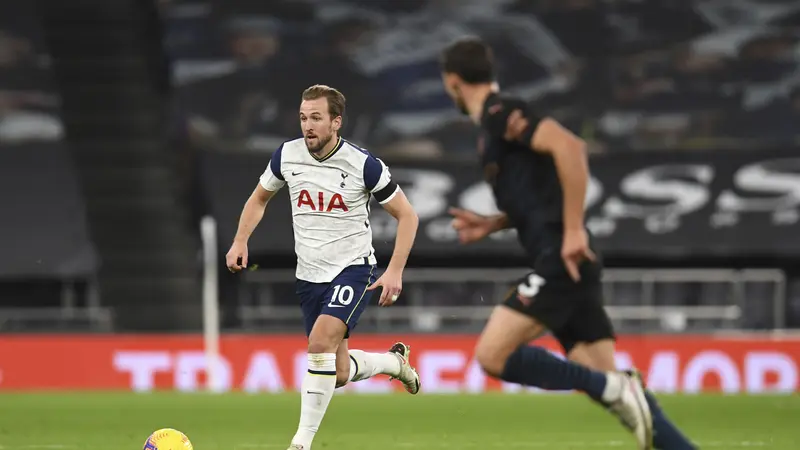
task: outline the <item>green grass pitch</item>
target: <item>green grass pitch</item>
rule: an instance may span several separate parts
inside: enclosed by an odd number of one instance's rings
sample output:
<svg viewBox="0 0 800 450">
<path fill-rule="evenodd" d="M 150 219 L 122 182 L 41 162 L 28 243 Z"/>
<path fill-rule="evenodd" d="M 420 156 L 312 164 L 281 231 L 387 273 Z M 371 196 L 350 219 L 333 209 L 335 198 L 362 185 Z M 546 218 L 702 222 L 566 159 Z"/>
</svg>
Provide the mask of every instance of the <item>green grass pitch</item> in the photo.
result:
<svg viewBox="0 0 800 450">
<path fill-rule="evenodd" d="M 579 395 L 486 394 L 482 395 L 361 395 L 345 394 L 335 396 L 314 445 L 315 450 L 500 449 L 634 449 L 633 440 L 612 417 Z M 285 450 L 296 427 L 299 409 L 299 395 L 189 394 L 66 393 L 62 394 L 0 394 L 0 450 L 107 450 L 140 449 L 150 432 L 163 427 L 177 428 L 189 436 L 197 450 Z M 800 399 L 796 396 L 660 396 L 661 402 L 675 421 L 703 448 L 714 449 L 758 448 L 788 450 L 800 449 Z"/>
</svg>

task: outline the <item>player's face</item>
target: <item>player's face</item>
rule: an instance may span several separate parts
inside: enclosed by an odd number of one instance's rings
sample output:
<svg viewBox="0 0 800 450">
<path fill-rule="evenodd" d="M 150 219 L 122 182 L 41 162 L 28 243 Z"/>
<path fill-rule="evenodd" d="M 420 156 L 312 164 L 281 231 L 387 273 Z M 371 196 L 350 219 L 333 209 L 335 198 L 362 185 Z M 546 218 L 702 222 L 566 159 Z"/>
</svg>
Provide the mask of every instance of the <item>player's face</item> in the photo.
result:
<svg viewBox="0 0 800 450">
<path fill-rule="evenodd" d="M 332 120 L 329 112 L 327 99 L 325 97 L 312 100 L 303 100 L 300 109 L 300 122 L 306 146 L 310 152 L 319 152 L 333 137 L 338 130 L 341 124 L 341 117 L 337 117 Z"/>
<path fill-rule="evenodd" d="M 459 111 L 466 115 L 470 114 L 469 113 L 460 90 L 461 80 L 456 74 L 443 73 L 442 77 L 445 89 L 448 94 L 454 102 Z"/>
</svg>

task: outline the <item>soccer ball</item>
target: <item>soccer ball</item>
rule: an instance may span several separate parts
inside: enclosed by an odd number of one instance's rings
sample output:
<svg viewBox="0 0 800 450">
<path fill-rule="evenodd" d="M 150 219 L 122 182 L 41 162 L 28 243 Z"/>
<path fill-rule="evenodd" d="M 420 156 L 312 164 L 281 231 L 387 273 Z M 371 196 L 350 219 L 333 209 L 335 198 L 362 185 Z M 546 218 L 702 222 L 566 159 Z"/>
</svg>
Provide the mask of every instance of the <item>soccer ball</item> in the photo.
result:
<svg viewBox="0 0 800 450">
<path fill-rule="evenodd" d="M 177 430 L 169 428 L 164 428 L 156 431 L 151 434 L 146 441 L 144 446 L 144 450 L 193 450 L 193 447 L 187 436 L 181 432 Z"/>
</svg>

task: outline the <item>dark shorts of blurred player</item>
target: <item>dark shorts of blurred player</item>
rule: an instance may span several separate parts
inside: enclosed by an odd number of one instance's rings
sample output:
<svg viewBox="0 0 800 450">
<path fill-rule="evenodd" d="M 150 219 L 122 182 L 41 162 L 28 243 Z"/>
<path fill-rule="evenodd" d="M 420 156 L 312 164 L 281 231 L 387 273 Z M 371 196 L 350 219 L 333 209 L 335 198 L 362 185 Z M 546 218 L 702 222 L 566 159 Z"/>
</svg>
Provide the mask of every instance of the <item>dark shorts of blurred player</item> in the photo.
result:
<svg viewBox="0 0 800 450">
<path fill-rule="evenodd" d="M 567 359 L 598 371 L 607 372 L 616 370 L 615 349 L 615 332 L 610 319 L 604 308 L 602 290 L 602 263 L 599 258 L 595 261 L 584 260 L 579 266 L 580 280 L 576 281 L 570 276 L 561 258 L 560 246 L 554 243 L 552 247 L 541 252 L 532 265 L 532 272 L 516 283 L 492 314 L 477 343 L 475 356 L 484 371 L 493 376 L 500 376 L 505 368 L 508 356 L 521 346 L 527 345 L 549 332 L 559 342 Z"/>
<path fill-rule="evenodd" d="M 513 310 L 532 318 L 552 333 L 563 349 L 564 353 L 568 354 L 580 343 L 590 344 L 598 341 L 615 339 L 613 326 L 603 306 L 602 283 L 602 263 L 598 261 L 585 261 L 580 266 L 580 281 L 576 282 L 566 272 L 557 252 L 552 252 L 538 262 L 539 269 L 519 280 L 504 300 L 502 304 Z"/>
</svg>

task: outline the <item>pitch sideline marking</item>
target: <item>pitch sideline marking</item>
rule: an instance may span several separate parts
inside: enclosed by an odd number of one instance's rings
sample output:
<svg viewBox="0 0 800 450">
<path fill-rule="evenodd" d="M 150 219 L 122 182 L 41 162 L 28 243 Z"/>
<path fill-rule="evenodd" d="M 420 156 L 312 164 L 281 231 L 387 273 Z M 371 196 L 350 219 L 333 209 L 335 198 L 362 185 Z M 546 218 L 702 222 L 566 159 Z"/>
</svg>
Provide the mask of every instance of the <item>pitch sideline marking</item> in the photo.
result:
<svg viewBox="0 0 800 450">
<path fill-rule="evenodd" d="M 56 444 L 31 444 L 27 445 L 14 445 L 10 446 L 4 445 L 0 445 L 0 450 L 13 450 L 18 449 L 35 450 L 33 449 L 42 450 L 54 450 L 71 449 L 78 448 L 78 445 Z"/>
<path fill-rule="evenodd" d="M 489 445 L 489 447 L 516 448 L 555 448 L 570 447 L 593 448 L 610 448 L 625 447 L 630 445 L 630 441 L 625 441 L 614 440 L 610 441 L 569 441 L 547 442 L 518 442 L 502 443 L 498 442 L 497 445 Z M 699 441 L 695 443 L 703 447 L 724 448 L 741 448 L 764 447 L 768 445 L 768 442 L 760 441 L 737 441 L 733 442 L 725 441 Z M 445 442 L 441 442 L 436 444 L 425 444 L 426 447 L 441 448 L 461 448 L 486 447 L 485 444 L 478 444 L 462 443 L 452 444 Z M 233 448 L 240 449 L 274 448 L 277 445 L 285 445 L 285 441 L 280 443 L 263 443 L 259 444 L 251 443 L 238 444 Z M 408 448 L 416 448 L 422 445 L 418 442 L 395 442 L 389 447 Z"/>
<path fill-rule="evenodd" d="M 630 445 L 630 441 L 620 441 L 614 440 L 601 442 L 577 441 L 542 442 L 525 442 L 497 443 L 497 447 L 510 448 L 550 448 L 563 446 L 570 447 L 597 448 L 622 447 Z M 27 445 L 0 445 L 0 450 L 54 450 L 77 449 L 79 445 L 61 444 L 29 444 Z M 765 447 L 770 443 L 762 441 L 738 441 L 734 442 L 720 441 L 700 441 L 696 443 L 701 446 L 728 448 L 733 447 L 742 448 Z M 285 444 L 285 441 L 280 443 L 247 443 L 235 445 L 234 449 L 246 449 L 269 448 Z M 481 445 L 465 443 L 452 444 L 441 442 L 433 445 L 426 444 L 427 447 L 441 448 L 464 447 L 485 447 L 485 443 Z M 415 442 L 397 442 L 392 446 L 404 448 L 418 447 L 421 443 Z"/>
</svg>

